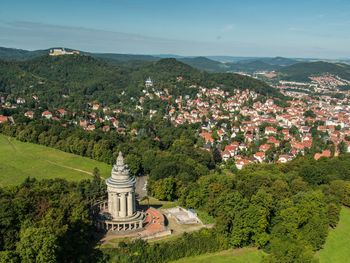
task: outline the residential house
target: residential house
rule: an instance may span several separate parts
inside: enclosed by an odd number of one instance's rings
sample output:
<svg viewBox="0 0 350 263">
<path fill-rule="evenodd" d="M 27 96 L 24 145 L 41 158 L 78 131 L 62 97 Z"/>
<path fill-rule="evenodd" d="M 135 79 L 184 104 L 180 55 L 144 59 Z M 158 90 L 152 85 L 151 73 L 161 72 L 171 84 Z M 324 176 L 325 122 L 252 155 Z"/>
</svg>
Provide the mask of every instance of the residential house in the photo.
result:
<svg viewBox="0 0 350 263">
<path fill-rule="evenodd" d="M 42 112 L 42 117 L 45 117 L 47 119 L 51 119 L 53 115 L 52 114 L 50 111 L 46 110 L 47 111 Z"/>
</svg>

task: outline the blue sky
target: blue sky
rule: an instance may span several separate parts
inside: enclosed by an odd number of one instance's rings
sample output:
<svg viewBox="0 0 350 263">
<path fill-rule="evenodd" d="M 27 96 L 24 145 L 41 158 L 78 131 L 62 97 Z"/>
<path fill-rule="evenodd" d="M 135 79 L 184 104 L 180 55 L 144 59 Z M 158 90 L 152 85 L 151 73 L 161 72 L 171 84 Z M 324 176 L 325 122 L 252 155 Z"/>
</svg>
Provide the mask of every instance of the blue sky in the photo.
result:
<svg viewBox="0 0 350 263">
<path fill-rule="evenodd" d="M 350 58 L 350 0 L 239 0 L 162 0 L 17 0 L 0 0 L 0 46 L 20 48 L 33 50 L 61 46 L 96 52 L 132 53 L 145 54 L 215 55 L 248 56 L 276 56 L 332 58 Z"/>
</svg>

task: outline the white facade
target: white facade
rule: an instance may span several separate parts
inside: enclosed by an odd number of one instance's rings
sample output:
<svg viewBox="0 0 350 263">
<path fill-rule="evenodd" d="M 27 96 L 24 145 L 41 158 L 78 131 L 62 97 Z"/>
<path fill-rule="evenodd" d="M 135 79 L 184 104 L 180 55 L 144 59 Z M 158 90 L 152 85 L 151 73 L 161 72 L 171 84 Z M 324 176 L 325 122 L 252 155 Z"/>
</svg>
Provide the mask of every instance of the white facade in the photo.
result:
<svg viewBox="0 0 350 263">
<path fill-rule="evenodd" d="M 152 87 L 153 86 L 153 82 L 150 77 L 145 81 L 145 86 L 148 87 Z"/>
<path fill-rule="evenodd" d="M 136 203 L 135 188 L 136 180 L 134 176 L 130 176 L 127 167 L 124 163 L 124 159 L 120 151 L 116 163 L 112 169 L 111 176 L 106 180 L 108 196 L 108 200 L 107 204 L 108 210 L 108 220 L 105 220 L 105 229 L 113 231 L 121 231 L 141 229 L 143 228 L 143 222 L 145 217 L 144 213 L 136 210 Z"/>
</svg>

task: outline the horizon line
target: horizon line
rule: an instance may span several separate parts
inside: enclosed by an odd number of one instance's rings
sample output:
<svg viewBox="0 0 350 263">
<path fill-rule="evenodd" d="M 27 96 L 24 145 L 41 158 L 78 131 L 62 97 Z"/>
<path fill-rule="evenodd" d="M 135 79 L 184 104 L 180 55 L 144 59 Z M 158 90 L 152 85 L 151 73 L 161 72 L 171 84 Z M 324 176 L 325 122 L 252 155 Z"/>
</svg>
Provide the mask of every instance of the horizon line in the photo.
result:
<svg viewBox="0 0 350 263">
<path fill-rule="evenodd" d="M 350 60 L 350 57 L 327 58 L 315 57 L 290 57 L 281 55 L 269 56 L 260 55 L 262 56 L 237 55 L 185 55 L 168 53 L 151 54 L 153 53 L 131 53 L 125 52 L 127 53 L 118 52 L 90 51 L 61 46 L 54 46 L 46 48 L 35 48 L 37 49 L 11 47 L 7 46 L 0 46 L 0 48 L 19 50 L 30 52 L 40 51 L 44 51 L 56 48 L 60 48 L 64 49 L 75 50 L 85 53 L 96 54 L 107 54 L 130 55 L 134 55 L 151 56 L 155 57 L 164 56 L 176 56 L 185 58 L 210 57 L 220 57 L 243 58 L 276 58 L 299 59 L 322 60 Z"/>
</svg>

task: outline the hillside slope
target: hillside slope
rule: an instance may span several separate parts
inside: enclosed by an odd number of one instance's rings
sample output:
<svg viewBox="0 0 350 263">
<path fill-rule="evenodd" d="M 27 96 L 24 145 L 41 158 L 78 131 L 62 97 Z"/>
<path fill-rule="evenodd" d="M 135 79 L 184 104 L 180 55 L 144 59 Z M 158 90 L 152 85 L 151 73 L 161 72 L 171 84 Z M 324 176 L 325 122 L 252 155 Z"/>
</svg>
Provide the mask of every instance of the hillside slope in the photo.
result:
<svg viewBox="0 0 350 263">
<path fill-rule="evenodd" d="M 281 69 L 280 71 L 283 75 L 285 80 L 286 79 L 297 81 L 308 81 L 310 76 L 314 75 L 329 74 L 337 75 L 345 79 L 350 80 L 350 65 L 345 64 L 341 63 L 332 63 L 319 61 L 317 62 L 308 62 L 298 63 Z"/>
<path fill-rule="evenodd" d="M 65 106 L 78 110 L 85 107 L 86 103 L 95 100 L 111 105 L 119 103 L 123 96 L 125 102 L 130 103 L 130 97 L 137 97 L 142 95 L 145 79 L 151 77 L 157 86 L 171 88 L 178 94 L 186 94 L 189 90 L 188 85 L 196 84 L 210 87 L 221 86 L 227 90 L 236 89 L 251 89 L 263 95 L 281 97 L 280 93 L 263 82 L 249 77 L 230 73 L 210 73 L 196 69 L 175 59 L 164 59 L 154 62 L 141 63 L 136 66 L 130 67 L 126 64 L 110 64 L 103 60 L 84 55 L 74 55 L 54 57 L 46 55 L 34 59 L 23 61 L 0 61 L 0 91 L 18 96 L 38 95 L 41 101 L 53 107 L 60 107 Z M 185 80 L 180 83 L 176 79 L 181 75 Z"/>
<path fill-rule="evenodd" d="M 209 59 L 205 57 L 196 57 L 194 58 L 182 58 L 178 59 L 178 60 L 191 66 L 198 69 L 205 70 L 211 72 L 225 72 L 231 69 L 230 68 L 226 63 L 223 63 Z"/>
<path fill-rule="evenodd" d="M 0 187 L 4 187 L 10 185 L 15 185 L 23 182 L 28 177 L 40 179 L 46 179 L 61 178 L 73 181 L 78 181 L 84 179 L 90 179 L 92 172 L 95 167 L 98 167 L 103 177 L 107 177 L 110 170 L 110 166 L 106 164 L 87 158 L 71 154 L 47 147 L 34 144 L 21 142 L 3 135 L 0 135 L 0 157 L 1 161 L 0 174 Z"/>
<path fill-rule="evenodd" d="M 48 54 L 49 50 L 40 50 L 30 51 L 21 49 L 9 48 L 4 47 L 0 47 L 0 59 L 5 60 L 24 60 L 31 59 Z"/>
</svg>

